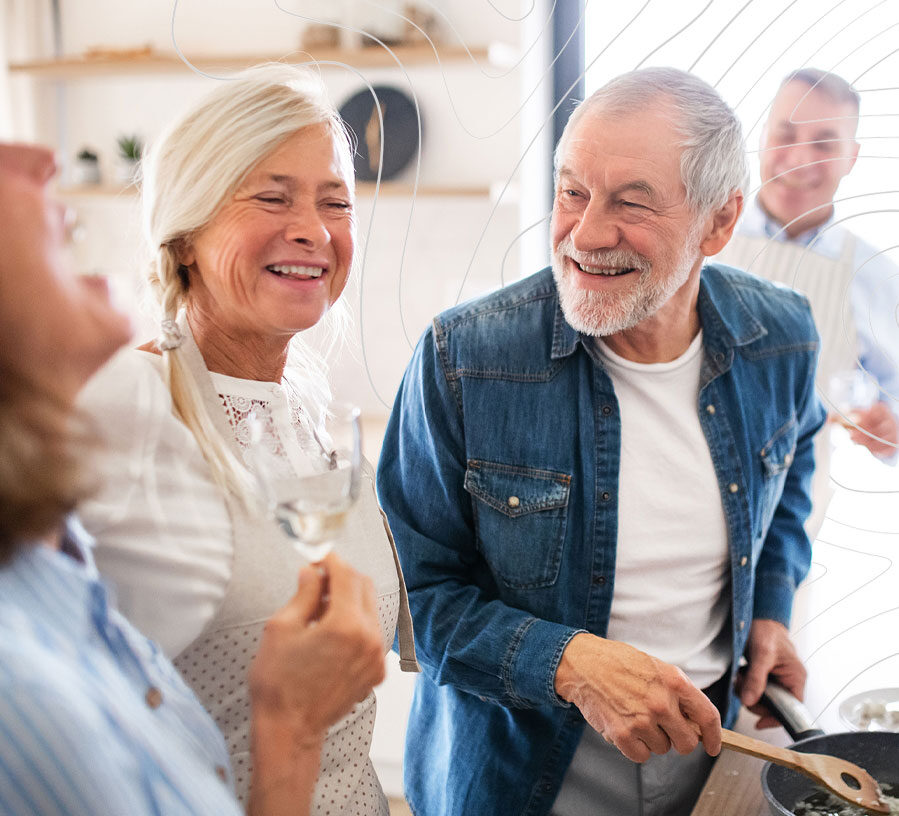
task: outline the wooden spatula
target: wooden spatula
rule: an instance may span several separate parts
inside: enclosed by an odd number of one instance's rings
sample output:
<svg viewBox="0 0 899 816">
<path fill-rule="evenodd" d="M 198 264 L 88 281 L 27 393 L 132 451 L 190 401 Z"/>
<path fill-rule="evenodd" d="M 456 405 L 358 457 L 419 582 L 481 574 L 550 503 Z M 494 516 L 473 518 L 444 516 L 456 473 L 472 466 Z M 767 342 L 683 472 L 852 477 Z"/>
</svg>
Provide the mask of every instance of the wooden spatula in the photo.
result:
<svg viewBox="0 0 899 816">
<path fill-rule="evenodd" d="M 876 781 L 864 770 L 851 762 L 824 754 L 804 753 L 778 747 L 727 729 L 722 729 L 722 744 L 726 748 L 766 760 L 803 773 L 840 798 L 871 813 L 888 814 L 889 808 Z"/>
</svg>

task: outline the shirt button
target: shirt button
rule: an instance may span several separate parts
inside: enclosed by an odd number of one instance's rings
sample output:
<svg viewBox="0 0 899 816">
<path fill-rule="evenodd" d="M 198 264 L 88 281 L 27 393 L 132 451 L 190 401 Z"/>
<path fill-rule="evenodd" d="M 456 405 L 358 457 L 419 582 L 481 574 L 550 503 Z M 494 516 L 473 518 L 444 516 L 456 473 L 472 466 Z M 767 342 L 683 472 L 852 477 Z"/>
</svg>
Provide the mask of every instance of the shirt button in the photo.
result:
<svg viewBox="0 0 899 816">
<path fill-rule="evenodd" d="M 602 492 L 601 497 L 603 501 L 609 501 L 611 497 L 611 496 L 610 492 L 606 491 Z"/>
<path fill-rule="evenodd" d="M 791 464 L 793 460 L 793 456 L 791 453 L 787 453 L 784 457 L 784 464 L 787 466 L 791 465 Z"/>
<path fill-rule="evenodd" d="M 748 560 L 747 556 L 743 556 L 740 560 L 740 565 L 745 567 L 747 565 L 748 561 Z"/>
<path fill-rule="evenodd" d="M 597 585 L 604 585 L 606 582 L 606 578 L 604 575 L 594 576 L 593 583 Z"/>
<path fill-rule="evenodd" d="M 736 493 L 739 489 L 739 487 L 736 483 L 732 483 L 728 486 L 728 490 L 732 493 Z"/>
<path fill-rule="evenodd" d="M 716 410 L 714 404 L 710 404 L 706 406 L 706 410 L 708 414 L 713 415 L 714 415 Z"/>
<path fill-rule="evenodd" d="M 215 768 L 215 772 L 219 779 L 223 782 L 227 782 L 227 772 L 224 766 L 218 764 Z"/>
<path fill-rule="evenodd" d="M 147 691 L 145 695 L 145 703 L 152 709 L 157 709 L 161 704 L 163 699 L 161 691 L 156 686 L 151 686 Z"/>
<path fill-rule="evenodd" d="M 507 501 L 508 506 L 512 508 L 516 508 L 520 506 L 520 501 L 519 497 L 515 496 L 510 496 Z"/>
<path fill-rule="evenodd" d="M 738 625 L 739 631 L 743 631 L 745 627 L 745 621 L 741 620 Z"/>
<path fill-rule="evenodd" d="M 608 416 L 612 413 L 613 409 L 610 405 L 605 405 L 601 408 L 603 416 Z"/>
<path fill-rule="evenodd" d="M 725 358 L 724 354 L 719 352 L 715 356 L 715 360 L 719 363 L 723 363 L 725 359 Z"/>
</svg>

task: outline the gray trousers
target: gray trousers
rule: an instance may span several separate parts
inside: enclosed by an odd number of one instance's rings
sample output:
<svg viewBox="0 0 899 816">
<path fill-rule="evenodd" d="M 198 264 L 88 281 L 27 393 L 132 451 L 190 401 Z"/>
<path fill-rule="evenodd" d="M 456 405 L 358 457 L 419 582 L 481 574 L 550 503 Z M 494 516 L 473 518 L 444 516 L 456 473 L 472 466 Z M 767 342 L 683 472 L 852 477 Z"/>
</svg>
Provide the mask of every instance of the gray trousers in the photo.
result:
<svg viewBox="0 0 899 816">
<path fill-rule="evenodd" d="M 708 756 L 700 744 L 690 755 L 682 756 L 673 750 L 664 755 L 653 754 L 645 763 L 639 764 L 627 759 L 616 747 L 605 742 L 601 735 L 588 725 L 564 778 L 559 793 L 551 811 L 551 816 L 689 816 L 715 760 Z M 729 671 L 704 692 L 721 713 L 725 710 L 729 694 Z"/>
<path fill-rule="evenodd" d="M 673 750 L 664 755 L 652 755 L 647 762 L 640 764 L 630 761 L 615 747 L 609 744 L 593 729 L 587 726 L 574 759 L 565 776 L 550 816 L 688 816 L 712 767 L 713 759 L 706 754 L 701 745 L 689 755 L 682 756 Z"/>
</svg>

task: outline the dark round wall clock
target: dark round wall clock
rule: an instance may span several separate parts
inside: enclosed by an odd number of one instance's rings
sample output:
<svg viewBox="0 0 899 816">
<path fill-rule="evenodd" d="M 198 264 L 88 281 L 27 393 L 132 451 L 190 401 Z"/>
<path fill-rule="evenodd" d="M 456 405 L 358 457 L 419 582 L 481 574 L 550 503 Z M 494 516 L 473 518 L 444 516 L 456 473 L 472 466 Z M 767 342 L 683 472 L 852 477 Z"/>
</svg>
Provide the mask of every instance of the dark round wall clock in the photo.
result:
<svg viewBox="0 0 899 816">
<path fill-rule="evenodd" d="M 394 178 L 410 163 L 419 147 L 419 137 L 415 103 L 407 94 L 394 87 L 380 85 L 374 87 L 374 94 L 367 88 L 356 93 L 344 102 L 339 111 L 342 118 L 355 135 L 357 144 L 354 162 L 356 178 L 361 181 L 375 181 L 380 167 L 382 181 Z M 383 160 L 381 160 L 381 138 L 378 113 L 379 106 L 383 120 Z"/>
</svg>

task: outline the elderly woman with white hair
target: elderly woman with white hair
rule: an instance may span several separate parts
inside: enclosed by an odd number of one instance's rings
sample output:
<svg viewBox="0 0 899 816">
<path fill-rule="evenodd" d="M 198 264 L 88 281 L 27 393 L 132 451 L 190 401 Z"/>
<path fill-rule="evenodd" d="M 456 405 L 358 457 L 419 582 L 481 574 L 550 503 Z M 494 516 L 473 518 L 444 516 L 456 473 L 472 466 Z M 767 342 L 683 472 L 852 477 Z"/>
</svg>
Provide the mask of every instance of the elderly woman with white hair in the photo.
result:
<svg viewBox="0 0 899 816">
<path fill-rule="evenodd" d="M 309 72 L 282 64 L 254 68 L 219 86 L 156 142 L 145 162 L 143 185 L 144 229 L 154 255 L 148 277 L 163 312 L 160 338 L 118 356 L 88 387 L 81 405 L 95 417 L 111 452 L 102 463 L 104 482 L 98 497 L 79 508 L 86 527 L 97 539 L 96 559 L 101 572 L 115 585 L 122 610 L 167 653 L 225 733 L 239 795 L 246 797 L 250 774 L 247 672 L 267 618 L 292 595 L 297 570 L 304 562 L 276 522 L 254 501 L 249 416 L 255 415 L 279 479 L 296 479 L 315 471 L 316 437 L 329 395 L 323 361 L 297 336 L 331 315 L 351 273 L 355 240 L 354 183 L 349 140 L 338 116 Z M 410 618 L 399 563 L 367 469 L 360 494 L 335 545 L 336 553 L 374 581 L 385 652 L 393 645 L 397 628 L 402 668 L 416 670 Z M 323 747 L 312 812 L 323 814 L 387 814 L 387 803 L 369 757 L 376 705 L 372 692 L 329 732 Z"/>
</svg>

